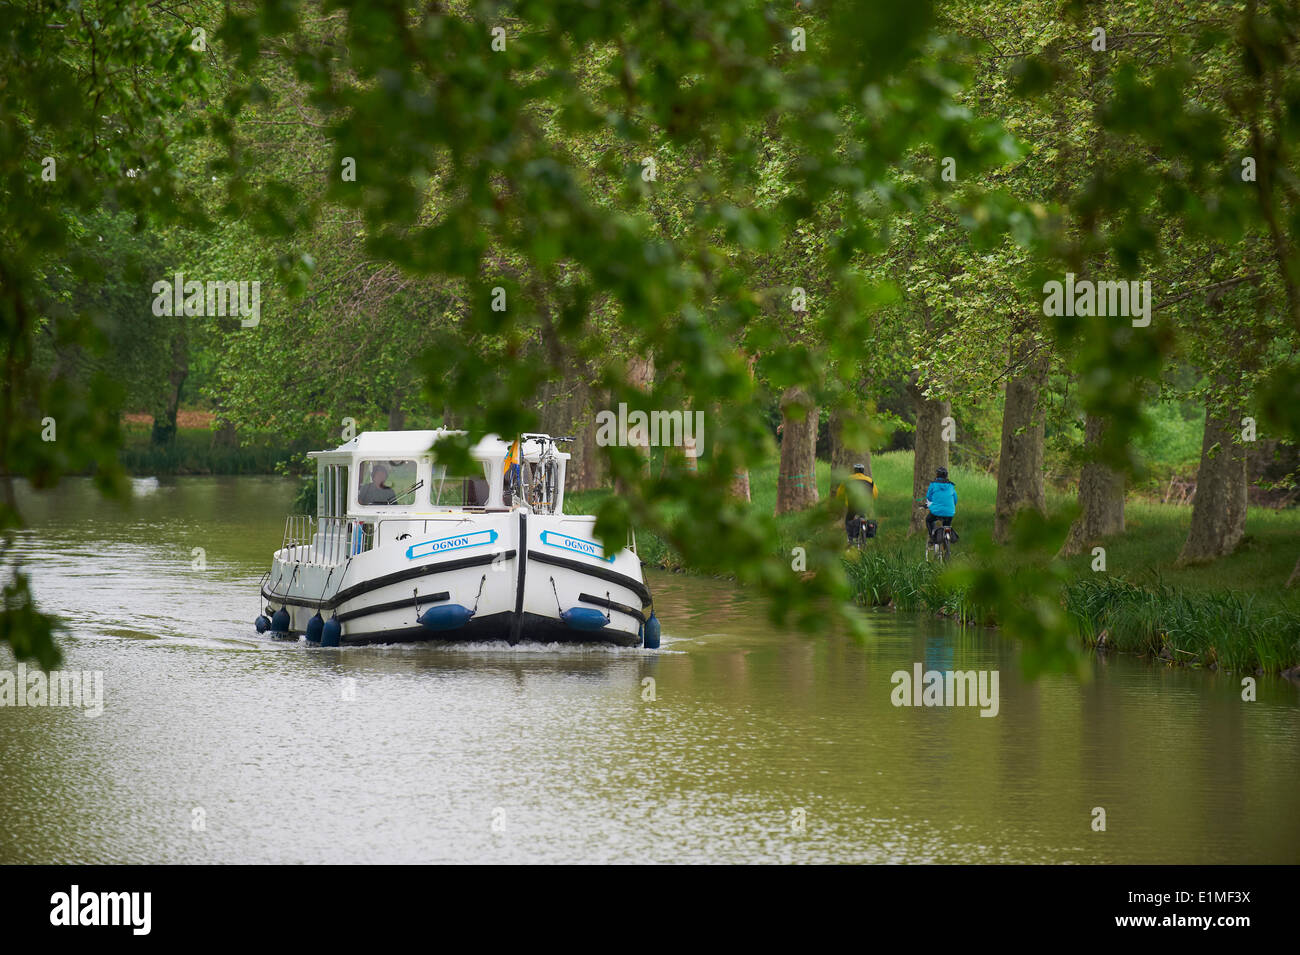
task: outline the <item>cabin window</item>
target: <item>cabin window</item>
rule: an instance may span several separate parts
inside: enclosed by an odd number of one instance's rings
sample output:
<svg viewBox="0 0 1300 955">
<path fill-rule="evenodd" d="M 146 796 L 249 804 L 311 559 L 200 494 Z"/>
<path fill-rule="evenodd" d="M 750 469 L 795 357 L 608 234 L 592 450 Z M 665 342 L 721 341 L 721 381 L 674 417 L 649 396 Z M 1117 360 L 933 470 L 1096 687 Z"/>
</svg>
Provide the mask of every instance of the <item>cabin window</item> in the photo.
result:
<svg viewBox="0 0 1300 955">
<path fill-rule="evenodd" d="M 335 504 L 332 512 L 333 516 L 341 517 L 347 514 L 348 506 L 348 498 L 350 485 L 349 480 L 350 467 L 346 465 L 341 465 L 330 468 L 333 473 L 333 499 Z"/>
<path fill-rule="evenodd" d="M 411 460 L 370 459 L 361 462 L 357 500 L 362 506 L 382 506 L 386 505 L 407 506 L 415 503 L 415 496 L 418 488 L 417 461 Z"/>
<path fill-rule="evenodd" d="M 488 504 L 490 489 L 488 477 L 488 467 L 485 463 L 483 474 L 464 476 L 447 475 L 445 469 L 435 465 L 433 469 L 433 478 L 430 494 L 431 505 L 442 507 L 469 508 L 483 508 Z"/>
<path fill-rule="evenodd" d="M 348 506 L 348 465 L 325 465 L 318 470 L 317 507 L 318 517 L 325 518 L 342 516 L 346 513 Z"/>
</svg>

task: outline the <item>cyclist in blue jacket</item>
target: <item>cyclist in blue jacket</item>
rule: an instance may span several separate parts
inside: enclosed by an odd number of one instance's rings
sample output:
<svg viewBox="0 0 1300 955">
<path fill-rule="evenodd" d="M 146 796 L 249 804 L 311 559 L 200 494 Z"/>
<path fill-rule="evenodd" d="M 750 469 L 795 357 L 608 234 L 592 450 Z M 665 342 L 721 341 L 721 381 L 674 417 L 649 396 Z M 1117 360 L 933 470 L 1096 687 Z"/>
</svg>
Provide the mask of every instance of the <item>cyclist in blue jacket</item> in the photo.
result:
<svg viewBox="0 0 1300 955">
<path fill-rule="evenodd" d="M 926 493 L 926 505 L 929 511 L 926 518 L 927 532 L 932 540 L 935 521 L 941 521 L 944 527 L 950 527 L 956 510 L 957 496 L 955 486 L 948 478 L 947 467 L 938 467 L 935 480 L 929 484 Z"/>
</svg>

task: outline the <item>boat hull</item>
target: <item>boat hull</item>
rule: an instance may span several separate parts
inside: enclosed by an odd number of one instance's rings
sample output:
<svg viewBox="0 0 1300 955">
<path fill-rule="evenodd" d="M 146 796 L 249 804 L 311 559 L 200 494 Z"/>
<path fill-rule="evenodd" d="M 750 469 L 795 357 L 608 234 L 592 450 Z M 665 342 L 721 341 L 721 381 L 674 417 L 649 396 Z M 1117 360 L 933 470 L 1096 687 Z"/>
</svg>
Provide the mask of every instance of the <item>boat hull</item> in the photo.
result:
<svg viewBox="0 0 1300 955">
<path fill-rule="evenodd" d="M 607 556 L 593 538 L 594 517 L 528 515 L 518 512 L 386 521 L 377 528 L 374 548 L 341 561 L 321 562 L 316 559 L 322 549 L 315 544 L 278 550 L 261 593 L 269 614 L 283 607 L 290 615 L 286 633 L 303 634 L 314 614 L 339 620 L 343 644 L 387 643 L 425 640 L 583 642 L 638 646 L 651 603 L 636 553 L 626 549 Z M 436 624 L 459 620 L 468 615 L 467 622 L 435 630 L 420 619 Z M 439 606 L 451 610 L 428 613 Z"/>
</svg>

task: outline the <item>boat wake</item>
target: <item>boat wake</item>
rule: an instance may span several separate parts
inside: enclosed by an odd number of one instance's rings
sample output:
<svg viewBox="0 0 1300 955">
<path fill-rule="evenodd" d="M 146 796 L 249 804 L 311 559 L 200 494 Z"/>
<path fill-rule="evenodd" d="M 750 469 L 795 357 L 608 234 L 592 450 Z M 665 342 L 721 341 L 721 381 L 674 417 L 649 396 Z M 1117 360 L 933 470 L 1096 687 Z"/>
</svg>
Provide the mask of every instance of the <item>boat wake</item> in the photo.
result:
<svg viewBox="0 0 1300 955">
<path fill-rule="evenodd" d="M 680 654 L 686 651 L 671 649 L 672 639 L 665 635 L 659 649 L 568 641 L 564 642 L 546 642 L 524 641 L 512 646 L 501 641 L 477 641 L 431 640 L 385 644 L 350 645 L 334 648 L 324 648 L 328 652 L 380 652 L 388 654 L 415 655 L 433 654 L 470 655 L 488 657 L 547 656 L 578 657 L 605 656 L 629 657 Z M 322 649 L 299 640 L 298 645 L 303 649 L 313 652 Z M 293 641 L 274 641 L 293 646 Z"/>
</svg>

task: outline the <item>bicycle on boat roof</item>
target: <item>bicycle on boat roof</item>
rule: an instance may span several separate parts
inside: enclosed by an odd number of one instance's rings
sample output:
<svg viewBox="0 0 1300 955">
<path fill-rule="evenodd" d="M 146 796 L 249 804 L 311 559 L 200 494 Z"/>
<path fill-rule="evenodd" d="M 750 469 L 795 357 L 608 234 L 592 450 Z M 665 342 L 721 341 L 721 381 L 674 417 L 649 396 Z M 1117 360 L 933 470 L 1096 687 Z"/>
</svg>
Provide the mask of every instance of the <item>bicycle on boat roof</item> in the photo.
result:
<svg viewBox="0 0 1300 955">
<path fill-rule="evenodd" d="M 516 462 L 516 466 L 508 469 L 505 484 L 506 500 L 524 500 L 539 514 L 553 514 L 559 498 L 561 475 L 561 463 L 557 451 L 557 443 L 574 441 L 573 437 L 553 437 L 548 435 L 528 433 L 519 435 L 520 455 L 522 459 L 522 444 L 530 440 L 536 441 L 541 447 L 536 462 L 529 465 L 527 477 L 523 472 L 523 460 Z"/>
</svg>

